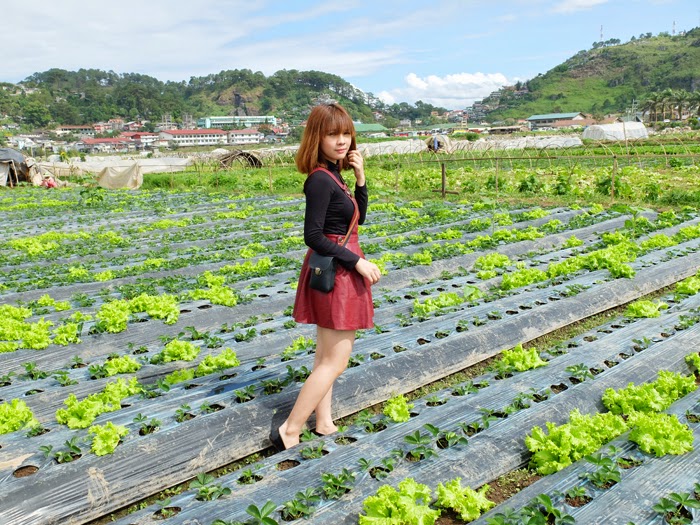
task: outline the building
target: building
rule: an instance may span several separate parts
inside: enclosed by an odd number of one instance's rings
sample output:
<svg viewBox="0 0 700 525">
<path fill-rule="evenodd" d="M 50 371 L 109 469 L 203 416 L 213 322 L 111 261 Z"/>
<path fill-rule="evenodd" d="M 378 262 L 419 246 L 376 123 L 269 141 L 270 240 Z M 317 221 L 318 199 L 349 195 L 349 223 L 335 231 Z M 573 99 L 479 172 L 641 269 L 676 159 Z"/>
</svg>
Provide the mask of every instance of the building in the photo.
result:
<svg viewBox="0 0 700 525">
<path fill-rule="evenodd" d="M 127 139 L 132 140 L 137 148 L 141 149 L 152 146 L 159 139 L 159 135 L 156 133 L 145 132 L 135 131 L 125 131 L 120 134 L 118 138 Z"/>
<path fill-rule="evenodd" d="M 264 138 L 264 134 L 253 128 L 247 128 L 249 129 L 237 130 L 232 130 L 228 132 L 228 143 L 233 145 L 250 144 L 259 144 Z"/>
<path fill-rule="evenodd" d="M 92 125 L 61 125 L 54 130 L 55 134 L 61 136 L 69 134 L 74 134 L 81 138 L 92 138 L 95 134 L 95 130 Z"/>
<path fill-rule="evenodd" d="M 355 130 L 358 134 L 381 133 L 387 133 L 389 130 L 381 124 L 374 123 L 370 124 L 354 123 Z"/>
<path fill-rule="evenodd" d="M 576 113 L 557 113 L 537 115 L 530 116 L 527 120 L 531 129 L 554 128 L 556 123 L 562 121 L 568 121 L 585 120 L 586 116 L 582 113 L 578 112 Z"/>
<path fill-rule="evenodd" d="M 124 153 L 135 150 L 136 147 L 132 139 L 125 137 L 119 137 L 115 138 L 86 138 L 76 143 L 76 149 L 80 151 L 85 151 L 89 153 Z"/>
<path fill-rule="evenodd" d="M 160 131 L 159 136 L 160 141 L 167 142 L 169 145 L 177 147 L 196 146 L 224 145 L 228 144 L 228 136 L 227 132 L 221 129 L 197 129 L 193 130 L 166 130 Z"/>
<path fill-rule="evenodd" d="M 197 126 L 201 128 L 214 128 L 227 129 L 238 128 L 242 126 L 248 128 L 258 126 L 263 124 L 267 124 L 273 127 L 277 126 L 277 118 L 273 116 L 210 116 L 198 119 Z"/>
</svg>

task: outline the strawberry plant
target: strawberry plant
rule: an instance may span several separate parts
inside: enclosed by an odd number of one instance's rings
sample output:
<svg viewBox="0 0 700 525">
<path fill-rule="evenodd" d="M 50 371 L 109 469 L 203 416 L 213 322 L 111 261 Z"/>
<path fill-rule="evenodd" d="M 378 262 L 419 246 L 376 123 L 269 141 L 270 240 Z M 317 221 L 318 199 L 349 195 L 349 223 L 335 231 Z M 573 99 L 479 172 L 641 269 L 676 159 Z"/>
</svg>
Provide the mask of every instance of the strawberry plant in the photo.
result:
<svg viewBox="0 0 700 525">
<path fill-rule="evenodd" d="M 432 440 L 430 436 L 426 434 L 422 434 L 418 429 L 415 432 L 404 437 L 404 441 L 410 445 L 415 445 L 408 452 L 407 459 L 414 461 L 419 461 L 430 457 L 437 456 L 437 452 L 431 447 Z"/>
<path fill-rule="evenodd" d="M 664 497 L 656 504 L 651 508 L 656 512 L 662 515 L 667 523 L 674 525 L 689 524 L 693 523 L 693 518 L 691 513 L 691 509 L 700 509 L 700 501 L 692 497 L 690 493 L 683 492 L 679 493 L 673 492 Z"/>
<path fill-rule="evenodd" d="M 186 421 L 195 417 L 190 413 L 191 407 L 187 404 L 183 404 L 176 410 L 175 415 L 175 420 L 179 423 Z"/>
<path fill-rule="evenodd" d="M 561 510 L 555 507 L 550 497 L 545 494 L 540 494 L 533 499 L 529 504 L 520 510 L 520 521 L 517 523 L 547 524 L 551 523 L 557 525 L 565 525 L 574 524 L 575 520 L 572 516 Z"/>
<path fill-rule="evenodd" d="M 55 371 L 52 375 L 62 387 L 66 387 L 72 385 L 78 384 L 78 381 L 73 379 L 69 377 L 69 373 L 65 370 L 61 370 L 59 371 Z"/>
<path fill-rule="evenodd" d="M 616 483 L 620 482 L 621 478 L 621 474 L 617 464 L 612 458 L 604 456 L 599 453 L 584 456 L 586 461 L 594 465 L 598 468 L 591 472 L 587 472 L 580 475 L 581 478 L 590 480 L 596 487 L 604 489 L 609 488 Z"/>
<path fill-rule="evenodd" d="M 244 403 L 254 399 L 255 395 L 254 396 L 255 390 L 255 385 L 248 385 L 240 389 L 233 391 L 236 398 L 236 402 L 240 403 Z"/>
<path fill-rule="evenodd" d="M 285 503 L 280 511 L 280 514 L 283 520 L 290 521 L 310 517 L 314 511 L 313 506 L 320 501 L 320 497 L 315 490 L 311 488 L 307 488 L 305 491 L 296 493 L 295 498 Z"/>
<path fill-rule="evenodd" d="M 231 489 L 214 483 L 215 477 L 206 473 L 199 473 L 195 480 L 190 483 L 189 488 L 198 490 L 195 498 L 200 501 L 212 501 L 224 496 L 227 496 L 231 494 Z"/>
<path fill-rule="evenodd" d="M 349 492 L 352 488 L 356 478 L 356 474 L 348 469 L 344 467 L 339 474 L 336 474 L 325 472 L 321 474 L 321 479 L 323 483 L 321 490 L 326 500 L 338 499 L 345 494 Z"/>
<path fill-rule="evenodd" d="M 360 426 L 364 428 L 365 432 L 371 433 L 378 432 L 386 428 L 386 424 L 382 418 L 373 421 L 372 414 L 366 409 L 359 412 L 357 416 L 356 423 Z"/>
<path fill-rule="evenodd" d="M 583 382 L 587 379 L 593 379 L 594 376 L 587 366 L 583 363 L 579 363 L 579 364 L 567 366 L 565 369 L 567 373 L 571 374 L 571 378 L 572 382 L 577 383 Z"/>
<path fill-rule="evenodd" d="M 318 445 L 314 446 L 309 446 L 305 447 L 300 450 L 300 455 L 305 459 L 315 459 L 323 457 L 324 454 L 323 443 L 319 443 Z"/>
<path fill-rule="evenodd" d="M 54 457 L 57 463 L 67 463 L 80 458 L 82 454 L 82 450 L 80 448 L 78 444 L 79 439 L 77 435 L 72 438 L 64 442 L 66 449 L 55 453 Z"/>
</svg>

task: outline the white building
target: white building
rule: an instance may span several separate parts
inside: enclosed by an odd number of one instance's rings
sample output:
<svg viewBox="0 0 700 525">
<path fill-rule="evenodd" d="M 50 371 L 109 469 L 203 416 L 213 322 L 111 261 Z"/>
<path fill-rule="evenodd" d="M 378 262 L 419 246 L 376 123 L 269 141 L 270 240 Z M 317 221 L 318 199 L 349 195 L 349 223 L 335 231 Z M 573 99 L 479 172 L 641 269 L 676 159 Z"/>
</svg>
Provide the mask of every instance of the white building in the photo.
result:
<svg viewBox="0 0 700 525">
<path fill-rule="evenodd" d="M 267 124 L 273 127 L 277 126 L 277 119 L 273 116 L 211 116 L 198 119 L 197 124 L 199 127 L 210 128 L 230 128 L 244 126 L 247 128 L 258 125 Z"/>
<path fill-rule="evenodd" d="M 160 136 L 156 133 L 142 132 L 137 132 L 132 135 L 132 139 L 139 145 L 144 148 L 153 146 L 155 142 L 159 140 Z"/>
<path fill-rule="evenodd" d="M 249 128 L 249 129 L 229 131 L 228 136 L 229 144 L 237 145 L 244 144 L 259 144 L 264 138 L 264 134 L 258 131 L 257 129 Z"/>
<path fill-rule="evenodd" d="M 160 140 L 179 147 L 192 146 L 227 145 L 228 141 L 228 136 L 226 131 L 219 129 L 197 129 L 193 130 L 172 130 L 162 131 L 158 134 Z"/>
<path fill-rule="evenodd" d="M 57 127 L 54 132 L 57 135 L 62 136 L 68 134 L 72 134 L 76 135 L 80 138 L 94 138 L 95 134 L 95 131 L 92 125 L 63 125 Z"/>
</svg>

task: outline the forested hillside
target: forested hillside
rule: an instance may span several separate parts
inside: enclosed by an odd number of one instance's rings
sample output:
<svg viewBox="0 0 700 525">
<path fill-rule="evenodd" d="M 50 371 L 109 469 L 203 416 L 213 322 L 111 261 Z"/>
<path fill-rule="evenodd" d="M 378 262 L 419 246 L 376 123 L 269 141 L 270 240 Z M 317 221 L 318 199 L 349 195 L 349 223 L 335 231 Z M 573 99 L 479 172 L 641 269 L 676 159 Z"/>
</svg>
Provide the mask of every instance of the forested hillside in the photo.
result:
<svg viewBox="0 0 700 525">
<path fill-rule="evenodd" d="M 696 28 L 684 34 L 673 36 L 663 33 L 656 36 L 646 33 L 623 44 L 617 39 L 595 43 L 591 49 L 581 51 L 566 61 L 547 72 L 523 83 L 529 92 L 518 98 L 513 91 L 506 91 L 500 101 L 483 100 L 487 103 L 498 105 L 498 109 L 489 114 L 489 118 L 522 118 L 534 114 L 580 111 L 597 115 L 624 112 L 635 100 L 639 108 L 643 107 L 652 94 L 669 89 L 696 93 L 700 88 L 700 28 Z"/>
<path fill-rule="evenodd" d="M 81 69 L 74 72 L 57 68 L 29 76 L 20 86 L 0 83 L 0 114 L 36 127 L 44 127 L 50 124 L 85 124 L 117 117 L 158 121 L 164 113 L 169 113 L 177 121 L 186 113 L 196 118 L 208 115 L 254 115 L 273 114 L 291 121 L 303 119 L 311 106 L 320 99 L 331 98 L 341 101 L 349 110 L 354 118 L 366 122 L 374 122 L 373 109 L 381 109 L 394 119 L 428 117 L 433 110 L 446 111 L 418 101 L 414 106 L 404 103 L 387 107 L 371 94 L 366 94 L 338 76 L 317 71 L 281 70 L 268 77 L 261 73 L 246 69 L 223 71 L 203 77 L 193 77 L 187 82 L 164 82 L 146 75 L 131 73 L 122 74 L 93 69 Z"/>
<path fill-rule="evenodd" d="M 0 115 L 29 126 L 42 128 L 57 124 L 86 124 L 118 117 L 130 120 L 140 118 L 157 123 L 166 112 L 178 122 L 186 113 L 196 118 L 208 115 L 252 115 L 273 114 L 291 122 L 303 120 L 312 105 L 320 99 L 331 98 L 341 101 L 356 120 L 374 122 L 373 111 L 381 111 L 387 118 L 385 125 L 393 128 L 403 118 L 421 118 L 429 124 L 431 112 L 445 110 L 420 101 L 413 105 L 405 103 L 386 105 L 370 93 L 365 93 L 338 76 L 318 71 L 281 70 L 269 76 L 246 69 L 225 71 L 180 82 L 162 81 L 147 75 L 88 69 L 73 71 L 52 69 L 31 75 L 20 85 L 0 84 Z M 512 88 L 501 90 L 500 97 L 489 97 L 482 102 L 491 108 L 486 120 L 524 118 L 533 114 L 580 111 L 598 116 L 623 112 L 636 102 L 638 108 L 658 112 L 652 98 L 664 91 L 673 90 L 693 96 L 700 91 L 700 27 L 681 35 L 645 33 L 623 44 L 617 39 L 594 43 L 591 49 L 581 51 L 549 71 Z"/>
</svg>

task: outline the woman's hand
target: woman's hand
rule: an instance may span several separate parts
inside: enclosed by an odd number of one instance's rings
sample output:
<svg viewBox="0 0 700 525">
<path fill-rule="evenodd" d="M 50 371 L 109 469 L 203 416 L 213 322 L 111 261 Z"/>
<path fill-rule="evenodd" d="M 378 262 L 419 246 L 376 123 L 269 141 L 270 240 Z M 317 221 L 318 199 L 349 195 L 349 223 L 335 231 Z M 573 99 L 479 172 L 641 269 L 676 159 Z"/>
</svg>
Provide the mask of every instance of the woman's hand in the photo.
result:
<svg viewBox="0 0 700 525">
<path fill-rule="evenodd" d="M 363 158 L 361 154 L 358 150 L 350 150 L 348 153 L 348 160 L 350 165 L 353 169 L 356 180 L 356 184 L 359 186 L 364 186 L 366 181 L 365 180 L 364 166 L 363 162 Z"/>
<path fill-rule="evenodd" d="M 357 263 L 355 267 L 356 270 L 373 285 L 377 283 L 380 279 L 381 275 L 380 271 L 377 265 L 365 259 L 360 258 Z"/>
</svg>

